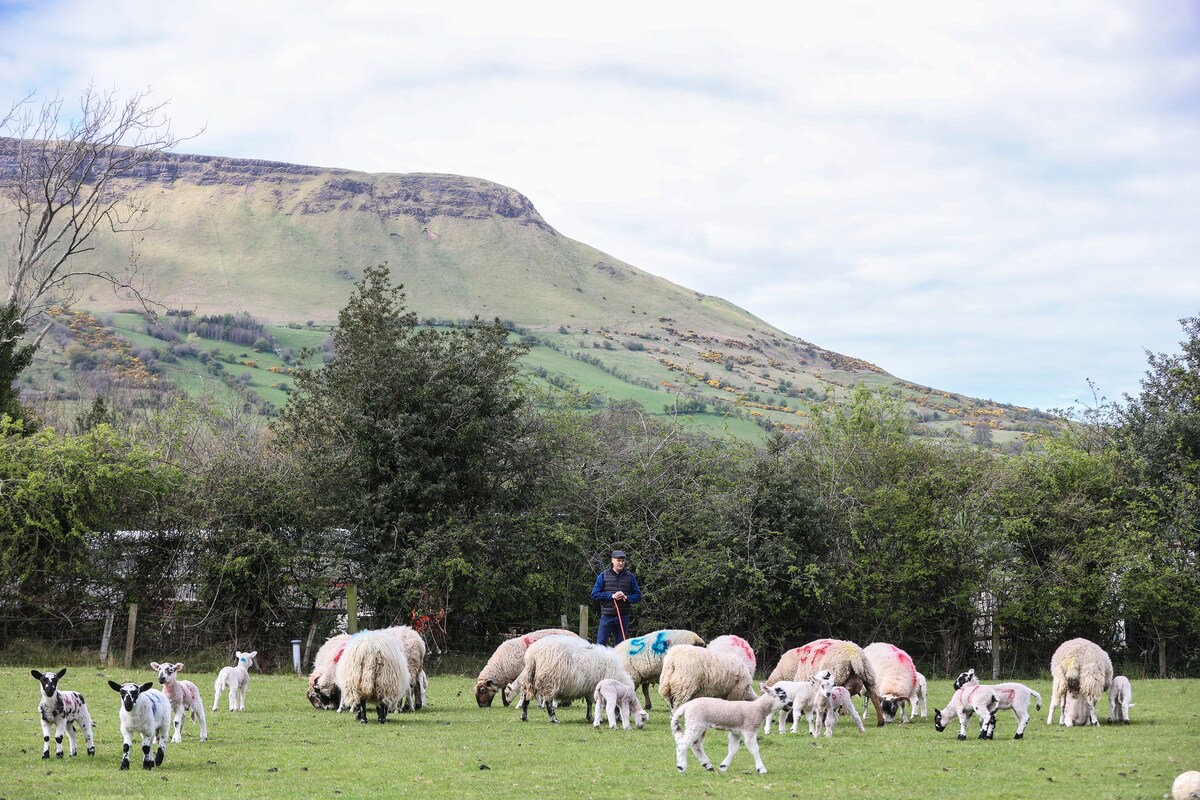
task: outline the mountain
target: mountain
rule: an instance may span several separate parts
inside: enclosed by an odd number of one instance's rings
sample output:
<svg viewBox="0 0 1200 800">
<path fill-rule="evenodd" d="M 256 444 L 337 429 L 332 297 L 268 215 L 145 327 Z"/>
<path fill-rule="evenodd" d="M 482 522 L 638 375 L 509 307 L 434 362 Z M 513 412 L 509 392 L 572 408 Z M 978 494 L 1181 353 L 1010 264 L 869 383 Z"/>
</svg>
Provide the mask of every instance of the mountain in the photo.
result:
<svg viewBox="0 0 1200 800">
<path fill-rule="evenodd" d="M 387 261 L 395 279 L 405 285 L 409 307 L 424 318 L 451 322 L 478 316 L 509 321 L 534 347 L 528 363 L 539 377 L 587 390 L 594 379 L 610 400 L 627 393 L 657 414 L 680 398 L 694 408 L 788 428 L 803 427 L 818 401 L 845 398 L 855 385 L 864 383 L 901 399 L 928 432 L 986 430 L 999 442 L 1024 438 L 1050 419 L 1027 409 L 981 401 L 908 383 L 861 359 L 830 351 L 780 330 L 727 301 L 679 286 L 557 232 L 520 192 L 482 179 L 440 174 L 375 174 L 262 161 L 169 153 L 128 178 L 128 188 L 148 202 L 156 224 L 136 245 L 138 260 L 148 280 L 148 293 L 172 309 L 203 315 L 246 311 L 266 324 L 313 326 L 333 322 L 365 266 Z M 109 234 L 86 257 L 97 267 L 119 270 L 130 260 L 131 239 Z M 102 285 L 85 286 L 76 305 L 99 314 L 124 310 L 129 304 Z M 8 247 L 11 224 L 0 230 L 0 246 Z"/>
</svg>

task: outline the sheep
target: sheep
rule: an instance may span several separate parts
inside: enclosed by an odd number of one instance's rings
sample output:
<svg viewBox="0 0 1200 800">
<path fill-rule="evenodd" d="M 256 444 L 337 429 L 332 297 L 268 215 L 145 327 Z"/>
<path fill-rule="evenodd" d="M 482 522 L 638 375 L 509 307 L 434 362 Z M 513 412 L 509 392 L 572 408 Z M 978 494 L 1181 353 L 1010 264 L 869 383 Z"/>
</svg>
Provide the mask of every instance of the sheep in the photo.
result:
<svg viewBox="0 0 1200 800">
<path fill-rule="evenodd" d="M 614 649 L 606 646 L 593 644 L 579 638 L 558 635 L 543 637 L 528 648 L 525 657 L 525 666 L 513 685 L 521 695 L 521 720 L 526 722 L 530 699 L 536 698 L 540 707 L 544 707 L 552 723 L 559 723 L 555 711 L 559 702 L 566 700 L 584 699 L 586 703 L 586 717 L 589 722 L 593 721 L 593 696 L 596 685 L 606 679 L 613 679 L 631 688 L 635 685 Z"/>
<path fill-rule="evenodd" d="M 878 726 L 885 724 L 879 696 L 876 685 L 877 679 L 872 665 L 859 646 L 849 641 L 829 639 L 820 639 L 785 652 L 767 681 L 769 685 L 780 679 L 806 680 L 826 668 L 833 673 L 835 684 L 846 687 L 852 695 L 862 694 L 870 700 L 874 707 Z"/>
<path fill-rule="evenodd" d="M 123 752 L 120 770 L 129 770 L 129 753 L 134 732 L 140 733 L 142 738 L 143 770 L 150 770 L 155 766 L 161 766 L 165 757 L 165 747 L 172 728 L 172 706 L 166 695 L 153 688 L 153 683 L 149 682 L 139 685 L 133 682 L 122 684 L 109 680 L 109 686 L 121 696 L 120 725 L 123 741 Z M 152 760 L 150 753 L 152 747 L 157 741 L 157 750 Z"/>
<path fill-rule="evenodd" d="M 351 634 L 344 633 L 329 638 L 319 649 L 314 658 L 313 668 L 310 674 L 307 696 L 314 708 L 321 710 L 340 710 L 340 694 L 336 682 L 336 668 Z"/>
<path fill-rule="evenodd" d="M 671 717 L 671 729 L 676 742 L 676 764 L 680 772 L 687 772 L 687 752 L 690 747 L 704 769 L 712 771 L 713 767 L 703 748 L 703 738 L 709 727 L 728 731 L 729 743 L 727 755 L 718 768 L 725 772 L 739 748 L 739 738 L 753 755 L 758 773 L 766 774 L 767 770 L 762 761 L 757 742 L 758 728 L 777 711 L 789 709 L 791 702 L 784 688 L 759 685 L 763 695 L 754 700 L 728 700 L 706 697 L 689 700 L 676 708 Z"/>
<path fill-rule="evenodd" d="M 425 705 L 427 678 L 423 669 L 423 664 L 426 653 L 426 645 L 420 634 L 409 626 L 393 626 L 382 630 L 382 632 L 394 636 L 400 643 L 406 655 L 411 683 L 409 691 L 406 695 L 403 710 L 419 710 Z"/>
<path fill-rule="evenodd" d="M 82 694 L 74 691 L 59 691 L 58 683 L 68 670 L 64 668 L 55 673 L 43 673 L 35 669 L 31 670 L 31 675 L 40 682 L 42 695 L 38 707 L 43 735 L 43 759 L 49 759 L 49 745 L 51 729 L 55 727 L 56 758 L 64 758 L 63 745 L 64 729 L 68 737 L 71 757 L 77 756 L 76 722 L 84 733 L 88 756 L 94 756 L 93 725 L 89 710 Z"/>
<path fill-rule="evenodd" d="M 917 671 L 910 656 L 902 649 L 892 644 L 877 642 L 867 646 L 863 651 L 876 675 L 876 693 L 881 696 L 880 705 L 884 722 L 893 722 L 898 711 L 903 723 L 910 721 L 905 706 L 910 706 L 917 691 Z"/>
<path fill-rule="evenodd" d="M 1125 676 L 1115 676 L 1109 688 L 1110 711 L 1107 721 L 1111 723 L 1120 722 L 1126 724 L 1130 724 L 1129 709 L 1135 705 L 1132 701 L 1132 688 L 1129 679 Z"/>
<path fill-rule="evenodd" d="M 1040 694 L 1026 685 L 1015 682 L 1008 682 L 989 686 L 995 691 L 998 702 L 998 710 L 1011 709 L 1019 722 L 1014 739 L 1021 739 L 1028 723 L 1030 718 L 1028 708 L 1031 698 L 1036 698 L 1036 709 L 1040 710 L 1042 706 L 1042 699 Z M 955 690 L 965 686 L 980 685 L 974 669 L 971 669 L 959 675 L 955 682 Z"/>
<path fill-rule="evenodd" d="M 1182 773 L 1176 777 L 1173 783 L 1171 796 L 1172 800 L 1200 800 L 1200 771 L 1191 770 Z"/>
<path fill-rule="evenodd" d="M 668 650 L 664 660 L 659 683 L 659 693 L 674 709 L 696 697 L 714 697 L 729 700 L 754 700 L 756 696 L 752 688 L 753 674 L 748 671 L 745 658 L 729 652 L 714 651 L 711 646 L 703 648 L 690 645 L 676 645 Z"/>
<path fill-rule="evenodd" d="M 207 741 L 207 729 L 204 705 L 197 686 L 191 681 L 178 679 L 176 674 L 184 669 L 184 663 L 165 663 L 151 662 L 150 667 L 157 672 L 159 682 L 162 686 L 162 692 L 170 701 L 174 714 L 174 733 L 172 739 L 173 743 L 180 743 L 182 729 L 188 711 L 192 718 L 197 720 L 200 727 L 200 742 Z"/>
<path fill-rule="evenodd" d="M 630 688 L 618 680 L 606 679 L 597 683 L 593 696 L 596 705 L 593 724 L 595 728 L 600 728 L 603 713 L 607 706 L 609 728 L 615 730 L 618 711 L 621 718 L 623 729 L 629 730 L 631 719 L 641 730 L 648 719 L 648 712 L 642 707 L 637 698 L 636 687 Z"/>
<path fill-rule="evenodd" d="M 948 725 L 951 717 L 957 716 L 960 724 L 959 740 L 966 740 L 966 721 L 974 712 L 980 719 L 979 739 L 993 739 L 999 702 L 994 690 L 990 687 L 977 685 L 964 685 L 956 691 L 944 709 L 934 709 L 934 728 L 941 733 Z"/>
<path fill-rule="evenodd" d="M 367 724 L 366 706 L 368 702 L 376 702 L 378 722 L 384 725 L 389 711 L 399 709 L 411 685 L 406 655 L 398 640 L 394 636 L 376 631 L 362 631 L 351 636 L 337 664 L 336 681 L 343 705 L 355 712 L 357 721 Z"/>
<path fill-rule="evenodd" d="M 221 669 L 214 683 L 214 698 L 212 710 L 217 711 L 219 698 L 223 688 L 227 688 L 229 712 L 244 711 L 245 694 L 248 687 L 249 669 L 257 655 L 257 651 L 244 652 L 235 650 L 237 664 L 233 666 L 226 666 Z"/>
<path fill-rule="evenodd" d="M 845 713 L 853 719 L 860 733 L 866 732 L 861 718 L 853 704 L 850 692 L 844 686 L 835 686 L 829 678 L 819 684 L 813 708 L 809 716 L 810 724 L 810 734 L 816 736 L 823 724 L 826 738 L 832 736 L 832 731 L 838 721 L 840 714 Z"/>
<path fill-rule="evenodd" d="M 515 680 L 524 667 L 525 652 L 531 644 L 548 635 L 576 636 L 573 632 L 563 629 L 545 629 L 509 639 L 499 645 L 479 674 L 475 689 L 475 697 L 480 708 L 491 706 L 496 695 L 501 692 L 503 705 L 507 707 L 513 698 L 506 693 L 502 693 L 503 689 Z"/>
<path fill-rule="evenodd" d="M 689 630 L 667 629 L 652 632 L 640 637 L 624 640 L 615 647 L 636 686 L 641 686 L 645 700 L 645 708 L 648 712 L 652 708 L 649 689 L 651 683 L 657 683 L 661 673 L 663 657 L 671 646 L 682 644 L 704 646 L 705 642 L 699 635 Z"/>
<path fill-rule="evenodd" d="M 1060 723 L 1069 727 L 1084 724 L 1099 725 L 1095 707 L 1102 693 L 1108 690 L 1113 678 L 1113 668 L 1108 654 L 1096 644 L 1085 639 L 1077 638 L 1063 643 L 1055 652 L 1051 660 L 1052 696 L 1046 724 L 1052 724 L 1055 707 L 1060 708 Z M 1068 713 L 1066 701 L 1070 695 L 1073 699 L 1072 713 Z"/>
<path fill-rule="evenodd" d="M 916 694 L 913 699 L 913 710 L 914 716 L 919 712 L 921 717 L 927 717 L 927 682 L 925 676 L 918 672 L 917 675 L 917 687 Z"/>
<path fill-rule="evenodd" d="M 798 722 L 801 717 L 809 714 L 815 699 L 817 689 L 816 678 L 805 681 L 777 681 L 773 686 L 785 689 L 792 704 L 789 710 L 792 714 L 793 722 L 790 733 L 796 733 L 798 729 Z M 777 716 L 779 733 L 784 733 L 788 711 L 780 711 Z M 764 733 L 769 735 L 773 718 L 768 716 L 764 728 Z"/>
</svg>

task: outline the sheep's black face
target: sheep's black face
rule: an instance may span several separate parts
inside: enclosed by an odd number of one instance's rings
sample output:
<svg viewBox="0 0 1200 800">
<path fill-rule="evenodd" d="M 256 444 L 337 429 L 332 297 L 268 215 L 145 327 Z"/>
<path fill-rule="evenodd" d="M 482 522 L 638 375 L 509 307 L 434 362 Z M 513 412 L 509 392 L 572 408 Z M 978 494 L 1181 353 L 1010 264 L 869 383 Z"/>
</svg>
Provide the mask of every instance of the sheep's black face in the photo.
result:
<svg viewBox="0 0 1200 800">
<path fill-rule="evenodd" d="M 898 705 L 893 699 L 885 697 L 881 700 L 880 705 L 883 716 L 885 721 L 890 722 L 894 719 L 898 710 Z"/>
<path fill-rule="evenodd" d="M 961 688 L 966 685 L 976 682 L 976 676 L 973 668 L 965 672 L 961 673 L 955 680 L 954 687 L 956 690 Z"/>
<path fill-rule="evenodd" d="M 132 683 L 120 684 L 110 680 L 109 684 L 112 689 L 120 694 L 122 706 L 128 712 L 132 711 L 143 688 L 137 684 Z M 153 684 L 146 684 L 147 688 Z"/>
<path fill-rule="evenodd" d="M 31 670 L 31 675 L 41 683 L 42 691 L 46 697 L 53 697 L 58 691 L 57 686 L 59 681 L 68 671 L 64 668 L 58 672 L 50 674 L 42 673 L 37 670 Z"/>
<path fill-rule="evenodd" d="M 939 732 L 944 731 L 947 726 L 948 719 L 944 719 L 941 711 L 935 708 L 934 713 L 934 719 L 935 729 Z"/>
</svg>

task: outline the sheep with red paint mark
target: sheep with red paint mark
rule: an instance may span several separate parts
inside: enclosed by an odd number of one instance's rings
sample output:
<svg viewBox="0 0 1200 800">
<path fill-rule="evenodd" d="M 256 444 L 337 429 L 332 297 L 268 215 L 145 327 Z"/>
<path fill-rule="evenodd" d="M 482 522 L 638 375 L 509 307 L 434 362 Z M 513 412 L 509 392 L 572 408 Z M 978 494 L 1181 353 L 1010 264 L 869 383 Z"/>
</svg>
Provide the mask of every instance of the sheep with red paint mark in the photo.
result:
<svg viewBox="0 0 1200 800">
<path fill-rule="evenodd" d="M 850 693 L 845 687 L 834 685 L 831 678 L 827 677 L 818 682 L 813 704 L 809 716 L 810 734 L 815 737 L 823 727 L 825 737 L 830 737 L 841 715 L 851 716 L 861 734 L 866 732 L 861 718 L 854 706 Z M 828 676 L 829 672 L 819 673 L 824 676 Z"/>
<path fill-rule="evenodd" d="M 802 682 L 827 669 L 832 673 L 835 684 L 846 687 L 851 695 L 862 694 L 872 702 L 876 713 L 878 727 L 885 724 L 876 685 L 877 679 L 870 661 L 859 646 L 853 642 L 833 639 L 819 639 L 785 652 L 767 681 L 768 685 L 779 680 L 790 679 Z"/>
<path fill-rule="evenodd" d="M 508 706 L 514 698 L 503 690 L 515 680 L 524 668 L 525 655 L 530 645 L 547 636 L 553 635 L 576 636 L 573 632 L 563 629 L 543 629 L 509 639 L 499 645 L 478 675 L 475 690 L 475 696 L 479 707 L 490 707 L 496 695 L 501 694 L 503 705 Z"/>
<path fill-rule="evenodd" d="M 756 699 L 756 695 L 752 688 L 756 657 L 753 650 L 745 640 L 735 636 L 722 636 L 715 639 L 706 647 L 679 645 L 670 648 L 665 656 L 659 682 L 659 692 L 674 709 L 696 697 L 713 697 L 739 701 Z"/>
<path fill-rule="evenodd" d="M 645 710 L 651 710 L 651 702 L 649 688 L 652 683 L 657 683 L 661 674 L 663 660 L 670 647 L 683 644 L 703 647 L 705 643 L 702 637 L 692 631 L 680 629 L 665 629 L 648 633 L 638 637 L 627 639 L 616 645 L 615 649 L 621 658 L 635 685 L 641 687 L 645 700 Z"/>
<path fill-rule="evenodd" d="M 162 686 L 162 692 L 169 700 L 174 713 L 174 733 L 172 739 L 173 743 L 180 743 L 182 729 L 189 711 L 192 719 L 197 720 L 200 728 L 200 742 L 207 741 L 207 728 L 204 704 L 196 684 L 188 680 L 179 680 L 177 674 L 185 668 L 183 663 L 167 663 L 151 662 L 150 667 L 157 672 L 159 682 Z"/>
<path fill-rule="evenodd" d="M 1042 699 L 1039 693 L 1025 685 L 1014 681 L 990 685 L 996 694 L 998 702 L 998 710 L 1011 709 L 1019 722 L 1014 739 L 1022 739 L 1030 717 L 1028 709 L 1031 700 L 1036 698 L 1036 711 L 1042 708 Z M 958 675 L 954 685 L 956 689 L 966 686 L 981 684 L 973 668 Z"/>
<path fill-rule="evenodd" d="M 880 697 L 880 705 L 883 722 L 892 722 L 899 713 L 902 723 L 910 721 L 906 710 L 918 690 L 918 672 L 909 654 L 894 644 L 879 642 L 868 645 L 862 652 L 869 661 L 876 677 L 876 691 Z"/>
<path fill-rule="evenodd" d="M 55 729 L 56 758 L 64 758 L 63 744 L 64 730 L 69 740 L 70 754 L 73 758 L 77 753 L 76 723 L 84 734 L 88 756 L 94 756 L 93 725 L 89 710 L 82 693 L 58 689 L 59 680 L 66 675 L 68 669 L 64 668 L 55 673 L 43 673 L 35 669 L 31 670 L 31 675 L 41 683 L 41 697 L 38 708 L 43 735 L 44 748 L 42 758 L 49 759 L 49 746 L 51 731 Z"/>
<path fill-rule="evenodd" d="M 331 637 L 318 649 L 309 678 L 307 696 L 314 708 L 318 710 L 340 710 L 341 698 L 336 682 L 336 668 L 351 634 L 344 633 Z"/>
</svg>

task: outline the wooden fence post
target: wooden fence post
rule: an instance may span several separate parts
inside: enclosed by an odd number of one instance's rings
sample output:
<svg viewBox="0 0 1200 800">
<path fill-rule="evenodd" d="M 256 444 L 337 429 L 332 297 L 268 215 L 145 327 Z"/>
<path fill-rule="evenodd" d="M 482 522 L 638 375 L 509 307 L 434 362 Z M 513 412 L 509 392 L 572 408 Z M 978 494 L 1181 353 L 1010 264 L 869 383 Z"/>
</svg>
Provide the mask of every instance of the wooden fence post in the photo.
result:
<svg viewBox="0 0 1200 800">
<path fill-rule="evenodd" d="M 131 668 L 132 663 L 138 607 L 138 603 L 131 603 L 129 606 L 129 614 L 123 665 L 125 669 Z"/>
<path fill-rule="evenodd" d="M 579 634 L 581 638 L 588 640 L 589 638 L 588 630 L 589 624 L 589 608 L 585 605 L 580 605 L 580 617 Z"/>
<path fill-rule="evenodd" d="M 355 583 L 348 583 L 346 587 L 347 621 L 347 632 L 353 635 L 358 632 L 358 614 L 357 589 Z"/>
<path fill-rule="evenodd" d="M 102 666 L 107 664 L 112 629 L 115 617 L 115 612 L 111 610 L 106 613 L 100 648 L 100 662 Z"/>
</svg>

